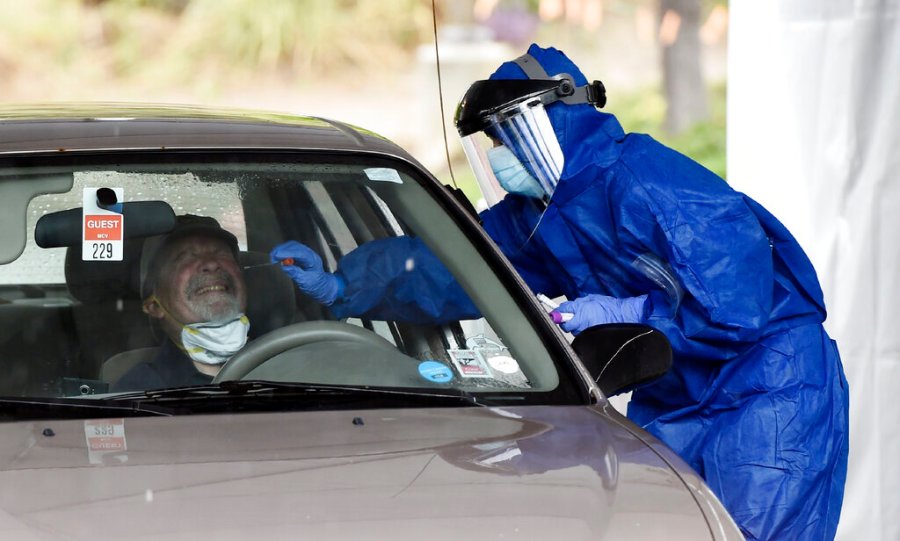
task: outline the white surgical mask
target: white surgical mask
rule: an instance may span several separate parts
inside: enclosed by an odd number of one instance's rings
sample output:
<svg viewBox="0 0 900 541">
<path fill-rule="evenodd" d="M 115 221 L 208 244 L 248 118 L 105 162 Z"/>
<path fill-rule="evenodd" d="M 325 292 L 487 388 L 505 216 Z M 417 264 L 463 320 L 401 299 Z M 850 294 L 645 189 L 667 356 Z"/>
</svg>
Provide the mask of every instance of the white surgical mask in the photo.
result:
<svg viewBox="0 0 900 541">
<path fill-rule="evenodd" d="M 239 314 L 236 318 L 222 322 L 206 322 L 182 325 L 181 339 L 184 350 L 193 361 L 208 365 L 222 365 L 246 345 L 249 328 L 249 321 L 245 314 Z"/>
<path fill-rule="evenodd" d="M 533 177 L 521 162 L 508 147 L 501 145 L 487 150 L 487 157 L 495 176 L 502 187 L 508 192 L 540 199 L 546 194 L 538 181 Z"/>
</svg>

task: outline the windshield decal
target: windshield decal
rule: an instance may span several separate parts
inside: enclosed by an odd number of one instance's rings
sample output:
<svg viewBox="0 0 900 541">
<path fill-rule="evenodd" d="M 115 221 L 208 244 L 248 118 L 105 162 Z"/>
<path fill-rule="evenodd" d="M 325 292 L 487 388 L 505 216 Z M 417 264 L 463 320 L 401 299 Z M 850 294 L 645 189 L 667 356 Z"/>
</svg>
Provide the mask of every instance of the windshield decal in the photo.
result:
<svg viewBox="0 0 900 541">
<path fill-rule="evenodd" d="M 460 376 L 465 378 L 480 377 L 484 377 L 488 378 L 492 377 L 491 372 L 484 360 L 475 350 L 469 349 L 452 349 L 447 351 Z"/>
<path fill-rule="evenodd" d="M 404 184 L 395 168 L 366 168 L 364 171 L 369 180 L 383 182 L 390 182 L 398 184 Z"/>
<path fill-rule="evenodd" d="M 435 361 L 424 361 L 418 365 L 418 371 L 423 378 L 429 381 L 437 383 L 449 383 L 453 378 L 453 372 L 449 367 L 442 363 Z"/>
<path fill-rule="evenodd" d="M 519 372 L 519 366 L 516 360 L 511 357 L 503 355 L 496 355 L 489 358 L 488 361 L 491 367 L 496 370 L 505 374 L 514 374 Z"/>
</svg>

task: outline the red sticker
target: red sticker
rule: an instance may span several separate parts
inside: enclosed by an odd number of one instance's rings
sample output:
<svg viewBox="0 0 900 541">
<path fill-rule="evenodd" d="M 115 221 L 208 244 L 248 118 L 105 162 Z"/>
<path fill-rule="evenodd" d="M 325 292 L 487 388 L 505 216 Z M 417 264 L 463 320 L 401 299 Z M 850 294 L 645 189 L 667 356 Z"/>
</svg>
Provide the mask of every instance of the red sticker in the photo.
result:
<svg viewBox="0 0 900 541">
<path fill-rule="evenodd" d="M 85 433 L 89 451 L 123 451 L 127 449 L 124 428 L 124 419 L 104 419 L 100 420 L 85 420 Z"/>
<path fill-rule="evenodd" d="M 117 241 L 122 240 L 122 215 L 86 215 L 84 227 L 84 241 L 90 241 L 94 240 Z"/>
</svg>

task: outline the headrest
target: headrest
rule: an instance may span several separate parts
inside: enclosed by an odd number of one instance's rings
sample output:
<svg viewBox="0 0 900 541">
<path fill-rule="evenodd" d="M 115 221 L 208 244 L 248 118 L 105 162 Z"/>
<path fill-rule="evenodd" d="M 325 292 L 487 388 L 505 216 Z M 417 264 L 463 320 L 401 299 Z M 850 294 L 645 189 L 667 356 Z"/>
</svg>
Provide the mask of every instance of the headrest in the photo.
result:
<svg viewBox="0 0 900 541">
<path fill-rule="evenodd" d="M 123 261 L 84 261 L 82 257 L 82 244 L 67 247 L 65 262 L 65 278 L 70 294 L 79 301 L 90 304 L 111 301 L 119 299 L 139 299 L 139 264 L 141 256 L 143 239 L 133 239 L 123 243 Z"/>
</svg>

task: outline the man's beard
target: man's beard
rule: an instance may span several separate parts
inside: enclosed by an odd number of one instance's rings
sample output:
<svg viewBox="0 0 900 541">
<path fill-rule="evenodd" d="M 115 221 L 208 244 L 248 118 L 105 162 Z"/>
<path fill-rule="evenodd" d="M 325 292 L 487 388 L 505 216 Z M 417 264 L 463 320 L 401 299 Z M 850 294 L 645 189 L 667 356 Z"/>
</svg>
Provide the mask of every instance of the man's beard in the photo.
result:
<svg viewBox="0 0 900 541">
<path fill-rule="evenodd" d="M 189 280 L 184 291 L 188 306 L 203 322 L 220 322 L 233 320 L 238 317 L 242 312 L 239 300 L 235 294 L 235 285 L 233 277 L 225 271 L 218 271 L 211 274 L 196 275 Z M 201 289 L 213 284 L 224 284 L 226 290 L 195 296 Z"/>
</svg>

